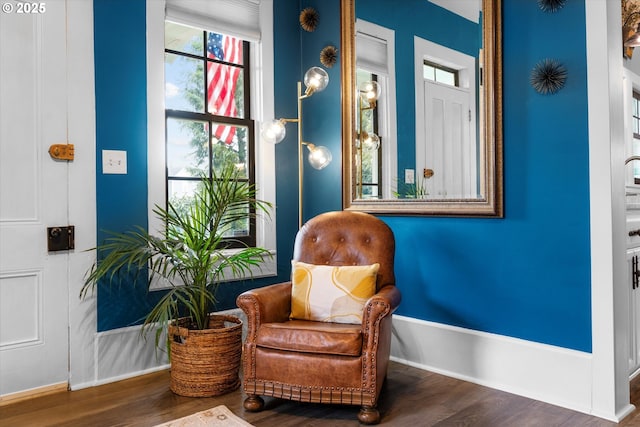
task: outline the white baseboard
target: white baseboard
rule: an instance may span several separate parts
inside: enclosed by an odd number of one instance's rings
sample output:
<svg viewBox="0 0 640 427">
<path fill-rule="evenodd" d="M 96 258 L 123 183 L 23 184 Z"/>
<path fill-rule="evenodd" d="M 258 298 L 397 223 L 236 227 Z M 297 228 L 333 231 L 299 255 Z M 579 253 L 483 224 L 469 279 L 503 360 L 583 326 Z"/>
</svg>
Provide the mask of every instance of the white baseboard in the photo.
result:
<svg viewBox="0 0 640 427">
<path fill-rule="evenodd" d="M 101 332 L 96 334 L 94 350 L 94 375 L 91 381 L 70 385 L 75 390 L 105 384 L 170 368 L 167 354 L 163 346 L 156 348 L 155 343 L 155 335 L 152 330 L 145 338 L 141 334 L 141 326 L 133 326 Z M 218 312 L 218 313 L 238 316 L 243 322 L 243 339 L 246 334 L 246 317 L 241 309 L 233 309 Z M 164 342 L 164 335 L 160 342 Z"/>
<path fill-rule="evenodd" d="M 391 356 L 394 361 L 567 408 L 592 415 L 591 395 L 592 359 L 591 354 L 518 339 L 394 315 Z M 163 369 L 169 368 L 166 355 L 155 348 L 154 336 L 150 336 L 147 340 L 141 339 L 139 326 L 98 333 L 96 337 L 95 358 L 95 377 L 93 382 L 75 385 L 74 389 L 103 384 Z M 224 312 L 241 317 L 246 324 L 242 310 L 237 309 Z"/>
<path fill-rule="evenodd" d="M 159 348 L 155 344 L 155 332 L 151 331 L 145 336 L 141 336 L 141 325 L 102 332 L 97 334 L 95 352 L 95 379 L 96 385 L 117 381 L 168 367 L 168 356 L 163 344 L 166 337 L 160 337 Z"/>
<path fill-rule="evenodd" d="M 394 361 L 552 404 L 592 415 L 591 393 L 592 354 L 518 339 L 394 315 L 391 356 Z"/>
</svg>

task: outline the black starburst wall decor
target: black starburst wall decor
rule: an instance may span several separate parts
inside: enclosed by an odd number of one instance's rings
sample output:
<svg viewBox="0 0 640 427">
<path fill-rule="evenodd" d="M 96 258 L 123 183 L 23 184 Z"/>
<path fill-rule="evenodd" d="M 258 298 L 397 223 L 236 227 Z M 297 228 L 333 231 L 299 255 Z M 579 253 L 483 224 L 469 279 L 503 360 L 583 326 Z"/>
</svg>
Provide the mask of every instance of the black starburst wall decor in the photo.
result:
<svg viewBox="0 0 640 427">
<path fill-rule="evenodd" d="M 560 90 L 565 84 L 567 77 L 567 70 L 559 61 L 552 59 L 544 59 L 535 65 L 531 73 L 530 81 L 533 88 L 538 92 L 542 94 L 553 94 Z"/>
<path fill-rule="evenodd" d="M 566 2 L 566 0 L 538 0 L 538 4 L 541 10 L 545 11 L 546 12 L 556 12 L 564 6 Z"/>
</svg>

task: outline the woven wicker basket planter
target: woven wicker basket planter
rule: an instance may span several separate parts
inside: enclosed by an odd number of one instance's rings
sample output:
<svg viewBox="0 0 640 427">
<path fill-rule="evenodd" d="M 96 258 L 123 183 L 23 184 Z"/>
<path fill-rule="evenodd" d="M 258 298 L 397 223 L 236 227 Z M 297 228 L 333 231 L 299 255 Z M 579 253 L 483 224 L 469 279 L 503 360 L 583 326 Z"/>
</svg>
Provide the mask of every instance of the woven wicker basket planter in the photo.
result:
<svg viewBox="0 0 640 427">
<path fill-rule="evenodd" d="M 180 319 L 176 325 L 169 325 L 169 334 L 171 341 L 171 374 L 170 389 L 175 393 L 182 396 L 197 397 L 207 397 L 225 394 L 238 388 L 240 384 L 239 373 L 242 349 L 242 322 L 237 316 L 223 315 L 210 315 L 209 329 L 201 330 L 191 330 L 184 327 L 187 323 L 187 319 Z"/>
</svg>

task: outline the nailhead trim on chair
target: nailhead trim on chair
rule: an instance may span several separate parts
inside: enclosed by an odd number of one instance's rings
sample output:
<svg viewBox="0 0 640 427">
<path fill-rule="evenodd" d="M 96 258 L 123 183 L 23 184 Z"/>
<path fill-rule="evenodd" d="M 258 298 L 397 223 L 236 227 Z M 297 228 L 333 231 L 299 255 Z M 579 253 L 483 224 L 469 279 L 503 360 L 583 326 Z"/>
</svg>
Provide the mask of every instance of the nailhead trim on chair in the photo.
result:
<svg viewBox="0 0 640 427">
<path fill-rule="evenodd" d="M 250 321 L 246 322 L 253 327 L 253 331 L 248 331 L 247 335 L 252 334 L 251 335 L 251 339 L 248 335 L 246 339 L 252 343 L 250 351 L 252 353 L 247 355 L 247 351 L 243 351 L 242 358 L 243 356 L 243 367 L 247 366 L 246 360 L 253 361 L 250 365 L 251 365 L 251 372 L 243 372 L 244 377 L 250 376 L 251 378 L 255 378 L 256 367 L 255 364 L 255 342 L 257 338 L 257 332 L 258 328 L 261 323 L 260 314 L 260 310 L 258 310 L 258 304 L 257 299 L 243 296 L 241 296 L 238 298 L 244 302 L 248 301 L 254 305 L 254 313 L 256 313 L 257 318 L 253 325 Z M 247 349 L 248 345 L 243 345 L 243 350 Z M 246 383 L 244 386 L 246 390 Z"/>
<path fill-rule="evenodd" d="M 371 405 L 375 399 L 375 395 L 370 391 L 355 388 L 357 389 L 334 387 L 308 387 L 296 385 L 292 385 L 274 382 L 250 381 L 245 380 L 244 391 L 249 394 L 268 396 L 303 402 L 335 404 L 360 405 Z"/>
<path fill-rule="evenodd" d="M 377 366 L 376 352 L 372 352 L 370 363 L 368 366 L 369 361 L 366 353 L 362 355 L 364 364 L 363 367 L 363 371 L 362 384 L 375 384 L 374 379 L 378 378 L 376 370 Z M 366 310 L 367 314 L 363 317 L 363 322 L 366 326 L 364 333 L 364 337 L 367 341 L 371 333 L 369 330 L 369 322 L 364 321 L 366 319 L 370 317 L 374 305 L 380 305 L 384 307 L 384 311 L 379 315 L 377 317 L 375 324 L 376 331 L 378 331 L 380 323 L 388 314 L 390 310 L 390 306 L 382 301 L 373 301 L 371 304 L 367 305 Z M 373 336 L 374 344 L 373 348 L 378 349 L 378 335 L 376 332 Z M 367 374 L 370 372 L 372 380 L 367 382 Z M 374 396 L 375 394 L 375 390 L 373 390 Z"/>
</svg>

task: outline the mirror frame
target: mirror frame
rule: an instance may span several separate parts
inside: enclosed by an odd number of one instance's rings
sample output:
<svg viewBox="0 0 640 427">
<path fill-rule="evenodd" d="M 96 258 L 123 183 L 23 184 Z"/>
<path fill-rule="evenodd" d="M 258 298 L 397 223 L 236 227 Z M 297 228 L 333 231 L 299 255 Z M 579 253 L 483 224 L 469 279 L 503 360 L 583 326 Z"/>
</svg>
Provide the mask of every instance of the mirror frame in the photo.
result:
<svg viewBox="0 0 640 427">
<path fill-rule="evenodd" d="M 354 112 L 355 90 L 355 0 L 341 0 L 341 66 L 342 88 L 342 144 L 343 166 L 343 209 L 362 211 L 375 214 L 446 216 L 503 217 L 503 148 L 502 109 L 502 30 L 501 1 L 483 0 L 483 42 L 484 48 L 481 59 L 485 83 L 483 92 L 485 103 L 482 107 L 485 121 L 481 134 L 484 139 L 480 170 L 484 198 L 472 199 L 434 199 L 426 200 L 388 199 L 355 199 L 355 160 L 353 154 L 353 142 L 355 138 L 355 116 Z"/>
</svg>

